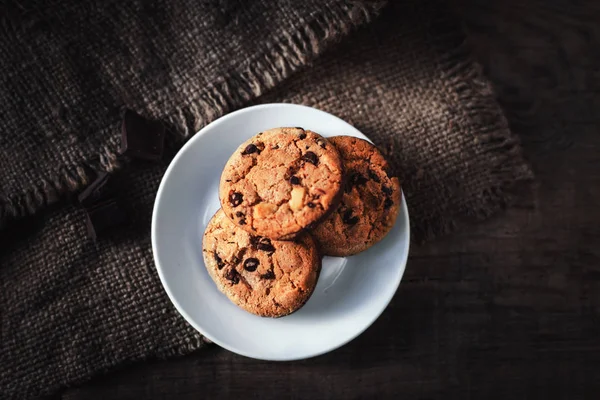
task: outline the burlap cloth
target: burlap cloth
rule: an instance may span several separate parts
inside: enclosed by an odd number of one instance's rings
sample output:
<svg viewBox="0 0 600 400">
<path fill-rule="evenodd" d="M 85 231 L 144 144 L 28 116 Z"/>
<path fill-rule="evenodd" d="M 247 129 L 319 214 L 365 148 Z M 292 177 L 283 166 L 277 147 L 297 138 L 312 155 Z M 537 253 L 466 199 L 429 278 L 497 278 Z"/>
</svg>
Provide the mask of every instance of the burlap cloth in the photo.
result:
<svg viewBox="0 0 600 400">
<path fill-rule="evenodd" d="M 153 263 L 150 241 L 150 217 L 156 190 L 167 165 L 181 144 L 200 128 L 225 113 L 252 103 L 285 101 L 313 106 L 333 113 L 350 122 L 375 141 L 388 156 L 402 180 L 415 237 L 420 241 L 451 230 L 461 222 L 487 217 L 506 204 L 513 184 L 532 175 L 485 78 L 469 57 L 460 28 L 443 3 L 435 1 L 382 3 L 333 0 L 307 0 L 300 2 L 238 1 L 162 1 L 150 3 L 111 1 L 87 5 L 76 2 L 9 2 L 3 11 L 0 40 L 0 221 L 5 228 L 0 232 L 0 398 L 23 398 L 54 393 L 60 388 L 85 381 L 93 375 L 133 361 L 188 353 L 206 345 L 202 337 L 177 314 L 160 285 Z M 72 200 L 73 195 L 90 181 L 92 168 L 112 171 L 131 214 L 132 222 L 96 243 L 86 239 L 84 212 Z M 117 159 L 121 113 L 126 107 L 166 122 L 168 129 L 166 157 L 160 165 Z"/>
</svg>

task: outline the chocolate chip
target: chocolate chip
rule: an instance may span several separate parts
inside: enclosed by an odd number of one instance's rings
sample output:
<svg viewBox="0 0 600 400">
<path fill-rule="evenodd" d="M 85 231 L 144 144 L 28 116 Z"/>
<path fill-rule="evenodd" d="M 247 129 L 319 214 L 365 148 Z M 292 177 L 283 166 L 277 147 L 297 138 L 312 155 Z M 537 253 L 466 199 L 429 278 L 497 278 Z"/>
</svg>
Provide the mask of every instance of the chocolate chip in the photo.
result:
<svg viewBox="0 0 600 400">
<path fill-rule="evenodd" d="M 360 219 L 356 216 L 352 216 L 352 210 L 349 209 L 345 211 L 342 216 L 342 220 L 345 224 L 352 225 L 356 224 L 359 220 Z"/>
<path fill-rule="evenodd" d="M 256 258 L 249 258 L 245 260 L 243 265 L 244 269 L 250 272 L 251 272 L 255 271 L 260 263 L 258 259 Z"/>
<path fill-rule="evenodd" d="M 307 135 L 306 134 L 304 131 L 303 132 L 299 134 L 299 139 L 303 140 L 304 139 L 305 139 Z"/>
<path fill-rule="evenodd" d="M 98 236 L 124 223 L 127 219 L 125 212 L 113 198 L 96 204 L 86 209 L 86 222 L 88 235 L 94 240 L 96 240 Z"/>
<path fill-rule="evenodd" d="M 357 172 L 354 172 L 350 177 L 350 181 L 353 186 L 357 186 L 365 184 L 367 182 L 367 178 L 366 178 L 361 174 Z"/>
<path fill-rule="evenodd" d="M 266 279 L 275 279 L 275 275 L 273 271 L 271 270 L 270 270 L 264 274 L 260 275 L 261 278 Z"/>
<path fill-rule="evenodd" d="M 388 195 L 391 195 L 393 191 L 392 190 L 391 188 L 384 186 L 382 188 L 382 192 Z"/>
<path fill-rule="evenodd" d="M 357 223 L 358 223 L 359 219 L 359 217 L 357 216 L 355 216 L 346 221 L 346 223 L 349 225 L 353 225 Z"/>
<path fill-rule="evenodd" d="M 217 267 L 219 271 L 220 270 L 225 266 L 225 264 L 215 250 L 214 255 L 214 257 L 217 263 Z"/>
<path fill-rule="evenodd" d="M 310 208 L 315 208 L 316 206 L 314 203 L 310 202 L 308 204 L 307 202 L 307 206 Z"/>
<path fill-rule="evenodd" d="M 163 154 L 164 146 L 165 128 L 161 122 L 147 119 L 128 109 L 124 115 L 122 127 L 122 133 L 120 153 L 130 156 L 134 158 L 156 161 L 160 160 Z"/>
<path fill-rule="evenodd" d="M 249 240 L 251 245 L 256 248 L 261 238 L 260 237 L 251 235 Z"/>
<path fill-rule="evenodd" d="M 235 213 L 236 217 L 241 218 L 245 216 L 245 214 L 243 212 L 239 211 L 238 211 Z"/>
<path fill-rule="evenodd" d="M 232 268 L 228 270 L 225 275 L 226 279 L 230 280 L 233 284 L 235 284 L 239 283 L 240 277 L 239 273 L 233 268 Z"/>
<path fill-rule="evenodd" d="M 238 206 L 242 203 L 243 199 L 243 195 L 241 193 L 237 192 L 234 192 L 230 194 L 229 199 L 230 203 L 233 207 L 237 207 Z"/>
<path fill-rule="evenodd" d="M 275 144 L 276 145 L 272 145 L 271 148 L 272 149 L 274 150 L 279 149 L 279 145 Z"/>
<path fill-rule="evenodd" d="M 326 147 L 326 143 L 324 139 L 322 138 L 316 138 L 315 141 L 321 148 L 325 149 Z"/>
<path fill-rule="evenodd" d="M 265 238 L 261 238 L 257 245 L 257 249 L 263 251 L 271 253 L 275 251 L 275 249 L 270 240 L 271 239 Z"/>
<path fill-rule="evenodd" d="M 347 193 L 351 192 L 352 188 L 352 187 L 362 185 L 366 183 L 367 179 L 361 174 L 357 172 L 352 172 L 349 176 L 346 182 L 345 187 L 345 192 Z"/>
<path fill-rule="evenodd" d="M 246 224 L 246 220 L 247 219 L 243 218 L 238 221 L 239 225 L 244 225 Z"/>
<path fill-rule="evenodd" d="M 304 154 L 301 159 L 314 165 L 318 165 L 318 159 L 317 155 L 313 152 L 309 151 Z"/>
<path fill-rule="evenodd" d="M 242 152 L 241 154 L 243 155 L 247 155 L 255 153 L 259 151 L 258 147 L 254 144 L 250 144 L 246 146 L 246 147 Z"/>
<path fill-rule="evenodd" d="M 296 176 L 292 176 L 290 179 L 290 183 L 293 185 L 299 185 L 301 182 L 300 178 L 299 178 Z"/>
<path fill-rule="evenodd" d="M 392 202 L 391 198 L 387 197 L 384 202 L 384 207 L 385 209 L 389 209 L 393 204 L 393 200 Z"/>
<path fill-rule="evenodd" d="M 380 178 L 379 177 L 373 170 L 369 169 L 368 172 L 369 177 L 374 181 L 378 183 L 380 182 Z"/>
</svg>

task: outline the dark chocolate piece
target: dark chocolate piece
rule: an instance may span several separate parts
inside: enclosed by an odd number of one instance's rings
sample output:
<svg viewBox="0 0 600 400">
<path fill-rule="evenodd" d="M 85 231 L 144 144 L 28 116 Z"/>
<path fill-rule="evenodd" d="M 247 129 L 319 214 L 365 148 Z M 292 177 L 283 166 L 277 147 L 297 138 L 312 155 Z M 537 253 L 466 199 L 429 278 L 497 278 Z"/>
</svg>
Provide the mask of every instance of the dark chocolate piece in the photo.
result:
<svg viewBox="0 0 600 400">
<path fill-rule="evenodd" d="M 317 164 L 318 166 L 318 158 L 316 154 L 314 152 L 308 151 L 301 157 L 303 161 L 309 162 L 310 163 L 316 166 Z"/>
<path fill-rule="evenodd" d="M 98 236 L 102 235 L 111 229 L 124 223 L 127 219 L 124 211 L 113 198 L 94 205 L 86 209 L 86 221 L 88 234 L 92 239 L 96 240 Z"/>
<path fill-rule="evenodd" d="M 380 183 L 380 179 L 376 173 L 373 170 L 369 169 L 368 172 L 369 177 L 374 181 L 378 183 Z"/>
<path fill-rule="evenodd" d="M 143 117 L 131 110 L 126 110 L 123 120 L 122 129 L 121 148 L 119 153 L 135 158 L 153 161 L 159 161 L 162 157 L 164 148 L 165 130 L 164 126 L 160 121 L 152 120 Z"/>
<path fill-rule="evenodd" d="M 260 263 L 258 259 L 256 258 L 249 258 L 245 260 L 243 265 L 244 269 L 250 272 L 251 272 L 255 271 Z"/>
<path fill-rule="evenodd" d="M 240 275 L 233 267 L 227 271 L 225 275 L 226 279 L 228 279 L 233 284 L 238 284 L 240 279 Z"/>
<path fill-rule="evenodd" d="M 266 279 L 275 279 L 275 275 L 273 271 L 271 269 L 264 274 L 260 275 L 261 278 Z"/>
<path fill-rule="evenodd" d="M 217 263 L 217 267 L 219 270 L 223 268 L 225 264 L 215 250 L 214 255 L 214 257 Z"/>
<path fill-rule="evenodd" d="M 257 146 L 253 144 L 248 144 L 244 150 L 243 149 L 242 155 L 247 155 L 255 153 L 259 151 L 258 147 Z"/>
<path fill-rule="evenodd" d="M 275 249 L 270 240 L 271 239 L 265 238 L 261 238 L 257 245 L 257 249 L 263 251 L 271 253 L 275 251 Z"/>
<path fill-rule="evenodd" d="M 241 193 L 237 192 L 234 192 L 230 194 L 229 199 L 230 203 L 233 207 L 237 207 L 238 206 L 242 203 L 243 199 L 243 195 Z"/>
<path fill-rule="evenodd" d="M 92 182 L 79 194 L 77 198 L 79 203 L 85 207 L 90 207 L 95 203 L 109 198 L 113 194 L 113 190 L 107 185 L 109 178 L 109 173 L 100 170 L 97 174 L 96 179 Z"/>
</svg>

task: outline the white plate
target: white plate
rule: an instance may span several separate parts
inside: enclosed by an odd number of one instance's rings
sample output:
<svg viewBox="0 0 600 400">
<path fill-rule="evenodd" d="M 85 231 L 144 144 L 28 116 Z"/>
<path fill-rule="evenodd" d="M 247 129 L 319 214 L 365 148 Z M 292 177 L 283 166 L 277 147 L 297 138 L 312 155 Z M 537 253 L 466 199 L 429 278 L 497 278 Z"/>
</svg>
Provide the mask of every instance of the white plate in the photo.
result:
<svg viewBox="0 0 600 400">
<path fill-rule="evenodd" d="M 267 360 L 295 360 L 319 355 L 340 347 L 356 337 L 372 324 L 387 306 L 397 289 L 405 268 L 409 247 L 409 223 L 406 203 L 403 196 L 401 212 L 395 226 L 385 239 L 368 250 L 355 256 L 344 258 L 325 257 L 315 292 L 303 308 L 288 316 L 277 319 L 263 318 L 248 313 L 237 307 L 218 291 L 205 269 L 201 248 L 202 236 L 208 221 L 219 207 L 218 185 L 221 172 L 228 158 L 240 144 L 258 132 L 274 127 L 297 126 L 316 131 L 324 136 L 347 135 L 365 138 L 358 130 L 342 120 L 325 112 L 308 107 L 288 104 L 268 104 L 243 109 L 224 116 L 199 131 L 178 153 L 166 171 L 159 188 L 154 207 L 152 223 L 152 246 L 156 265 L 162 284 L 176 308 L 191 325 L 212 341 L 229 350 L 245 356 Z"/>
</svg>

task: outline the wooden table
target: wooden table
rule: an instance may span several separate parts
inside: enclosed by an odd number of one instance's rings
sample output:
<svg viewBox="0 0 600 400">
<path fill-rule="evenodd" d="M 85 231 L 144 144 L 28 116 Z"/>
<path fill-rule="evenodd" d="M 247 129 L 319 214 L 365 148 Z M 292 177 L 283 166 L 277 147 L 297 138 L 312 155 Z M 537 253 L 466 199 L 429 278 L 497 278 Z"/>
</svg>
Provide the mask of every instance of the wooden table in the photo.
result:
<svg viewBox="0 0 600 400">
<path fill-rule="evenodd" d="M 286 363 L 262 362 L 244 358 L 214 346 L 184 358 L 132 366 L 59 394 L 63 399 L 230 398 L 352 398 L 459 399 L 600 398 L 600 19 L 599 2 L 576 7 L 565 1 L 512 1 L 456 0 L 456 11 L 465 19 L 476 54 L 496 86 L 514 131 L 521 136 L 526 155 L 538 177 L 532 193 L 521 191 L 513 207 L 486 222 L 412 250 L 405 278 L 391 305 L 369 330 L 351 343 L 333 353 L 310 360 Z"/>
</svg>

